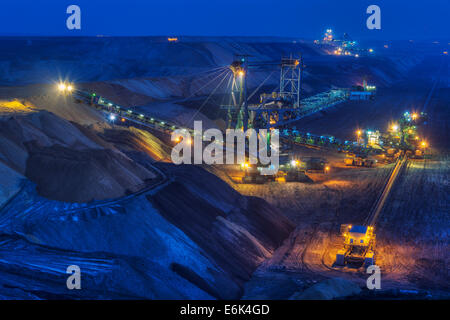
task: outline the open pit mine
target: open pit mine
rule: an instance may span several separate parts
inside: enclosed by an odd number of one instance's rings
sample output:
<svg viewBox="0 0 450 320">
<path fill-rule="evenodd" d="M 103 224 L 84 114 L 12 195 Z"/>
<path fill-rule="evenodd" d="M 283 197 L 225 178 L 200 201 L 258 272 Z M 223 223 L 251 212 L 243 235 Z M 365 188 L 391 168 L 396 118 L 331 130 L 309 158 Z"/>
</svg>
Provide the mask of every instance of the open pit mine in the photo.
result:
<svg viewBox="0 0 450 320">
<path fill-rule="evenodd" d="M 331 29 L 318 41 L 285 38 L 181 37 L 96 37 L 52 38 L 14 37 L 0 39 L 0 299 L 448 299 L 450 295 L 449 261 L 450 215 L 449 58 L 437 44 L 396 41 L 359 46 L 356 41 L 335 37 Z M 194 121 L 201 121 L 203 130 L 213 129 L 224 137 L 227 130 L 252 130 L 269 143 L 276 141 L 277 169 L 268 175 L 263 172 L 272 165 L 261 162 L 246 142 L 241 149 L 241 160 L 226 164 L 225 155 L 231 149 L 224 139 L 213 140 L 217 163 L 173 164 L 173 147 L 182 142 L 194 154 L 194 144 L 202 149 L 212 142 L 194 131 Z M 368 286 L 369 270 L 381 271 L 381 285 Z M 70 270 L 81 271 L 81 291 L 69 280 Z"/>
</svg>

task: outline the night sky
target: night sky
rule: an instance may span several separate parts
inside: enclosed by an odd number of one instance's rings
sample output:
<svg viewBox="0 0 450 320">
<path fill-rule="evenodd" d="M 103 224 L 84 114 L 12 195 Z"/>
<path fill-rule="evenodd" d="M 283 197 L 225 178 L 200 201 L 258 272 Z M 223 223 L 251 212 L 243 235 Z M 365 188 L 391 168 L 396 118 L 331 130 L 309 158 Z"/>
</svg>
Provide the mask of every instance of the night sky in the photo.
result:
<svg viewBox="0 0 450 320">
<path fill-rule="evenodd" d="M 450 14 L 450 0 L 300 0 L 124 0 L 120 1 L 92 0 L 1 0 L 0 5 L 0 35 L 116 35 L 121 36 L 134 35 L 139 36 L 156 35 L 255 36 L 282 36 L 315 39 L 328 27 L 339 33 L 347 32 L 354 37 L 370 39 L 443 39 L 448 40 L 450 36 L 448 21 Z M 80 5 L 82 15 L 81 30 L 69 31 L 66 27 L 66 7 L 72 4 Z M 366 25 L 366 7 L 372 3 L 381 7 L 381 30 L 367 30 Z"/>
</svg>

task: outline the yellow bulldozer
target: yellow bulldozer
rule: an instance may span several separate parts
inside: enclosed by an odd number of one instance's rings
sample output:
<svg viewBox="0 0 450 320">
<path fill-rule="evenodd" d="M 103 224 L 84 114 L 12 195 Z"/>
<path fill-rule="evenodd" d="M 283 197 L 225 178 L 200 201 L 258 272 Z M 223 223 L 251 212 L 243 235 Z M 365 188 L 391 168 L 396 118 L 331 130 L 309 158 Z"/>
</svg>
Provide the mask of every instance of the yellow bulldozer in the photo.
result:
<svg viewBox="0 0 450 320">
<path fill-rule="evenodd" d="M 374 226 L 362 226 L 356 225 L 356 226 L 345 224 L 341 226 L 340 231 L 344 241 L 344 245 L 343 249 L 339 250 L 336 255 L 336 260 L 335 264 L 343 266 L 345 265 L 362 266 L 360 265 L 367 266 L 375 264 L 375 255 L 374 250 L 376 237 L 374 233 Z"/>
</svg>

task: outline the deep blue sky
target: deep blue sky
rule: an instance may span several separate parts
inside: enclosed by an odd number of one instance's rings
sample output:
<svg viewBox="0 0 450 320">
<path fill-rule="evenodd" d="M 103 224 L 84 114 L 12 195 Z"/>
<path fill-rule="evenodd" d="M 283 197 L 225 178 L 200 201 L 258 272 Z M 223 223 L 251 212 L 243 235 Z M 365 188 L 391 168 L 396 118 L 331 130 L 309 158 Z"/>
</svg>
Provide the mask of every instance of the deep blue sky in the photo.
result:
<svg viewBox="0 0 450 320">
<path fill-rule="evenodd" d="M 261 0 L 89 0 L 0 0 L 0 35 L 121 35 L 184 35 L 279 36 L 317 38 L 325 28 L 330 27 L 340 33 L 346 32 L 354 37 L 372 39 L 450 39 L 448 20 L 450 15 L 450 0 Z M 66 29 L 66 7 L 71 4 L 78 4 L 82 9 L 82 31 L 70 31 Z M 380 5 L 383 26 L 381 31 L 371 31 L 366 28 L 366 7 L 371 4 Z"/>
</svg>

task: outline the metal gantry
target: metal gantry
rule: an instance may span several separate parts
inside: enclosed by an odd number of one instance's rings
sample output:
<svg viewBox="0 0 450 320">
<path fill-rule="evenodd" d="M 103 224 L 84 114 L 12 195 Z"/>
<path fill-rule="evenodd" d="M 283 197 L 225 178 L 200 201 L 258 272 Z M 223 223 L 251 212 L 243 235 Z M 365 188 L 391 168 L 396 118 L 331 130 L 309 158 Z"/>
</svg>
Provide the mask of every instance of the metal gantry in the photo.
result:
<svg viewBox="0 0 450 320">
<path fill-rule="evenodd" d="M 290 102 L 293 108 L 298 108 L 300 105 L 301 78 L 301 74 L 303 67 L 301 58 L 296 59 L 292 58 L 283 58 L 281 63 L 280 82 L 280 91 L 279 96 L 283 99 Z"/>
<path fill-rule="evenodd" d="M 346 100 L 348 97 L 348 90 L 340 89 L 333 89 L 302 100 L 300 100 L 301 94 L 302 73 L 303 65 L 301 57 L 296 57 L 282 58 L 280 72 L 280 87 L 278 92 L 266 93 L 261 93 L 259 104 L 248 105 L 247 96 L 247 77 L 248 65 L 247 56 L 241 56 L 229 66 L 233 73 L 233 80 L 231 90 L 231 104 L 221 107 L 227 110 L 227 127 L 246 130 L 247 127 L 268 129 L 278 127 L 282 127 L 290 123 L 298 120 L 313 113 L 324 109 Z M 251 66 L 260 64 L 252 62 Z"/>
<path fill-rule="evenodd" d="M 248 68 L 247 56 L 241 55 L 229 66 L 233 74 L 231 89 L 231 104 L 221 106 L 222 108 L 227 110 L 227 129 L 233 129 L 231 128 L 247 130 L 248 121 L 247 83 L 246 79 Z"/>
<path fill-rule="evenodd" d="M 277 127 L 286 121 L 295 118 L 300 108 L 301 81 L 301 77 L 303 66 L 301 57 L 295 58 L 291 57 L 287 58 L 282 58 L 280 70 L 280 81 L 279 92 L 274 92 L 260 95 L 260 104 L 256 105 L 251 105 L 249 108 L 251 125 L 256 128 L 266 128 Z"/>
</svg>

